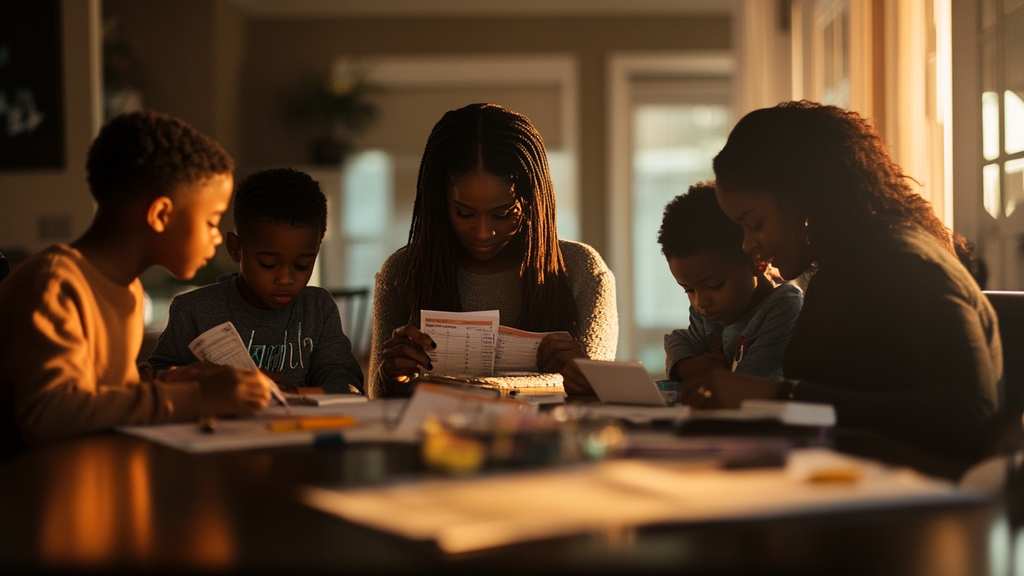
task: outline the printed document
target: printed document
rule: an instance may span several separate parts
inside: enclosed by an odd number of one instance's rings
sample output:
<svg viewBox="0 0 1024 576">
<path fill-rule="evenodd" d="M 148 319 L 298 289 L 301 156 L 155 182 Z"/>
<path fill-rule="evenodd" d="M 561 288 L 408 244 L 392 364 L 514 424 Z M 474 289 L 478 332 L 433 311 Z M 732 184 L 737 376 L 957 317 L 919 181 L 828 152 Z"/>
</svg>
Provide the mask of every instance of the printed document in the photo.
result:
<svg viewBox="0 0 1024 576">
<path fill-rule="evenodd" d="M 451 312 L 422 310 L 420 330 L 431 337 L 436 345 L 435 349 L 427 351 L 433 366 L 432 374 L 461 377 L 467 377 L 494 374 L 494 355 L 499 323 L 499 310 L 473 312 Z"/>
<path fill-rule="evenodd" d="M 555 332 L 531 332 L 500 325 L 500 314 L 498 310 L 471 312 L 453 312 L 422 310 L 420 330 L 430 336 L 437 345 L 436 349 L 427 351 L 433 366 L 431 374 L 464 378 L 502 374 L 507 375 L 537 372 L 537 350 L 543 338 Z"/>
<path fill-rule="evenodd" d="M 502 372 L 534 372 L 538 371 L 537 360 L 537 351 L 543 338 L 554 332 L 531 332 L 517 329 L 506 326 L 499 326 L 498 336 L 495 353 L 495 371 Z M 567 332 L 561 332 L 568 335 Z"/>
<path fill-rule="evenodd" d="M 248 352 L 239 334 L 233 324 L 229 321 L 214 327 L 208 330 L 197 337 L 189 344 L 189 348 L 199 360 L 221 365 L 225 365 L 243 369 L 255 370 L 257 367 Z"/>
<path fill-rule="evenodd" d="M 216 364 L 251 370 L 258 369 L 235 327 L 229 321 L 212 328 L 201 334 L 189 344 L 189 348 L 199 360 Z M 271 381 L 271 393 L 275 399 L 283 405 L 287 407 L 287 401 L 277 384 Z"/>
</svg>

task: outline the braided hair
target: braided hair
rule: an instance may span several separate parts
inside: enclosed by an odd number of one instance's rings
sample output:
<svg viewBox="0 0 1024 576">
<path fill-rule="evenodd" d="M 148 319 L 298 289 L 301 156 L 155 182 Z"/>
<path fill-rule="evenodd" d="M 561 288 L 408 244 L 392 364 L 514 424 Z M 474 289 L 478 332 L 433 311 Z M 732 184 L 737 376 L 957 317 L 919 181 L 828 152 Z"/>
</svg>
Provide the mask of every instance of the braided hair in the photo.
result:
<svg viewBox="0 0 1024 576">
<path fill-rule="evenodd" d="M 542 137 L 526 116 L 494 104 L 480 103 L 447 112 L 436 124 L 428 137 L 419 169 L 416 196 L 406 253 L 406 271 L 413 314 L 424 309 L 461 311 L 457 279 L 457 259 L 461 248 L 451 224 L 447 207 L 449 190 L 455 178 L 466 175 L 484 173 L 510 180 L 523 212 L 523 222 L 518 233 L 525 251 L 519 270 L 522 281 L 522 310 L 519 323 L 524 329 L 538 331 L 566 330 L 574 337 L 578 337 L 577 314 L 557 236 L 554 193 Z"/>
</svg>

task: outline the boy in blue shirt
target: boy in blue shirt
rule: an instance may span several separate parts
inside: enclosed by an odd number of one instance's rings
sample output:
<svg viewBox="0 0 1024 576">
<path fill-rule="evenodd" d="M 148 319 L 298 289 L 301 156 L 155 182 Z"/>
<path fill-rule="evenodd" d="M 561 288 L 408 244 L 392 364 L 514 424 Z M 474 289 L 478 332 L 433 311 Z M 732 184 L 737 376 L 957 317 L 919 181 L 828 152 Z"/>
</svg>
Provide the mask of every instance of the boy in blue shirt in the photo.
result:
<svg viewBox="0 0 1024 576">
<path fill-rule="evenodd" d="M 802 304 L 802 292 L 794 285 L 783 282 L 776 284 L 766 274 L 767 264 L 755 261 L 743 251 L 743 229 L 724 214 L 716 201 L 714 183 L 700 183 L 690 187 L 688 193 L 676 197 L 666 206 L 658 240 L 674 278 L 685 291 L 691 303 L 689 328 L 676 330 L 665 336 L 666 370 L 669 378 L 680 382 L 708 370 L 728 370 L 764 377 L 782 379 L 783 354 Z"/>
<path fill-rule="evenodd" d="M 231 258 L 240 265 L 240 272 L 222 277 L 218 282 L 175 297 L 170 307 L 168 324 L 148 361 L 156 370 L 193 363 L 196 359 L 188 346 L 200 333 L 229 320 L 234 324 L 256 365 L 274 379 L 283 390 L 307 393 L 362 393 L 363 374 L 352 353 L 350 341 L 343 332 L 338 308 L 331 293 L 323 288 L 307 286 L 327 226 L 327 202 L 317 183 L 308 174 L 285 168 L 253 173 L 240 184 L 235 194 L 233 211 L 235 231 L 227 233 L 227 247 Z"/>
</svg>

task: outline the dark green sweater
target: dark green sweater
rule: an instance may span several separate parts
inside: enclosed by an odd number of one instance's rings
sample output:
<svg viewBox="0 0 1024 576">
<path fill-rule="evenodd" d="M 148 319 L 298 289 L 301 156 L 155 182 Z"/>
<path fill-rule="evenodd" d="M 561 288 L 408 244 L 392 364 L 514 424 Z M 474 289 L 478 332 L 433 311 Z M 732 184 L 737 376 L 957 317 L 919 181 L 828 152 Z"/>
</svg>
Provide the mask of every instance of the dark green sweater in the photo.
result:
<svg viewBox="0 0 1024 576">
<path fill-rule="evenodd" d="M 976 457 L 985 424 L 998 408 L 997 388 L 1002 372 L 1002 352 L 995 312 L 971 276 L 955 257 L 924 231 L 907 231 L 895 238 L 881 238 L 840 259 L 822 263 L 806 289 L 803 308 L 784 356 L 785 377 L 802 380 L 794 391 L 794 399 L 832 403 L 836 407 L 839 426 L 872 429 L 952 457 Z"/>
</svg>

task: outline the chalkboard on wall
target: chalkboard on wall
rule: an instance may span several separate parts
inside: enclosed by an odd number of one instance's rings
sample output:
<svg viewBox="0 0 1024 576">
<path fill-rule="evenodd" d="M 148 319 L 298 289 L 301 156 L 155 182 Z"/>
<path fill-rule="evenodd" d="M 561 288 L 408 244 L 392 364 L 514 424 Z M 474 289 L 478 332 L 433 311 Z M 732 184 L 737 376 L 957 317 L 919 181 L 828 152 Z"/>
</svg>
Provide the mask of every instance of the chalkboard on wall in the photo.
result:
<svg viewBox="0 0 1024 576">
<path fill-rule="evenodd" d="M 60 0 L 0 0 L 0 170 L 42 169 L 63 168 L 65 164 L 65 135 Z"/>
</svg>

